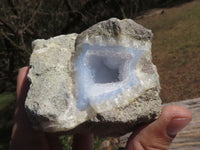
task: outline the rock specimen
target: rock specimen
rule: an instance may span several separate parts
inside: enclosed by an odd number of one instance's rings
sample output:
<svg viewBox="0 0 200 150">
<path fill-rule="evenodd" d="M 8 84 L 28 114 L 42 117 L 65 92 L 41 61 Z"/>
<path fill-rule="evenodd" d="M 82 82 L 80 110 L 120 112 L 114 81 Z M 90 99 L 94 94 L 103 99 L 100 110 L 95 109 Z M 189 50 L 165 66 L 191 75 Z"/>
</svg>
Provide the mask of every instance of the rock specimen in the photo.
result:
<svg viewBox="0 0 200 150">
<path fill-rule="evenodd" d="M 152 32 L 139 25 L 130 19 L 119 20 L 115 18 L 98 23 L 79 34 L 62 35 L 46 40 L 35 40 L 33 43 L 33 52 L 30 59 L 30 70 L 28 76 L 30 83 L 30 87 L 25 104 L 27 112 L 34 126 L 48 132 L 66 132 L 71 134 L 89 132 L 102 136 L 119 136 L 134 130 L 142 124 L 148 123 L 152 121 L 159 115 L 161 106 L 161 101 L 159 97 L 160 84 L 159 83 L 159 77 L 156 68 L 151 61 L 151 42 Z"/>
</svg>

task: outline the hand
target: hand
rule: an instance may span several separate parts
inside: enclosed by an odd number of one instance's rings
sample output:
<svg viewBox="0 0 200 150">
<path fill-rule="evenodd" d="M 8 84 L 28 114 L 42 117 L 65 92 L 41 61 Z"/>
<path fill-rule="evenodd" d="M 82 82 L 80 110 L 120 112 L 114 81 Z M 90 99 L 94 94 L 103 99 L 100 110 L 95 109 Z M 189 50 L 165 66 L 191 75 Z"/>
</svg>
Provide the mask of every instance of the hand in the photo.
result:
<svg viewBox="0 0 200 150">
<path fill-rule="evenodd" d="M 25 67 L 21 69 L 20 68 L 17 80 L 17 98 L 14 123 L 10 145 L 11 150 L 62 150 L 62 146 L 59 140 L 59 137 L 54 134 L 46 133 L 41 131 L 37 131 L 32 128 L 25 111 L 24 104 L 29 87 L 29 84 L 27 80 L 27 76 L 29 69 L 28 67 Z M 75 135 L 74 138 L 73 146 L 73 150 L 88 150 L 92 149 L 92 136 L 90 135 Z"/>
<path fill-rule="evenodd" d="M 167 106 L 162 109 L 162 113 L 160 117 L 155 121 L 131 136 L 130 136 L 126 149 L 129 150 L 144 150 L 148 149 L 154 150 L 152 149 L 161 150 L 167 150 L 170 144 L 177 133 L 179 131 L 187 125 L 191 119 L 191 114 L 186 108 L 179 106 Z M 24 103 L 28 89 L 29 85 L 26 77 L 28 72 L 28 67 L 23 67 L 19 72 L 17 83 L 17 100 L 15 116 L 15 122 L 13 128 L 12 138 L 11 143 L 11 149 L 18 150 L 28 150 L 26 149 L 33 150 L 61 150 L 62 148 L 58 137 L 53 134 L 45 133 L 41 131 L 36 131 L 32 128 L 30 123 L 28 120 L 24 107 Z M 92 140 L 93 140 L 91 135 L 75 135 L 73 143 L 73 150 L 92 150 Z"/>
<path fill-rule="evenodd" d="M 161 115 L 158 119 L 145 127 L 137 132 L 138 133 L 133 133 L 130 137 L 127 143 L 126 149 L 129 150 L 168 150 L 169 147 L 172 141 L 178 132 L 186 126 L 191 120 L 192 116 L 188 109 L 184 107 L 173 105 L 169 106 L 167 106 L 163 107 Z"/>
</svg>

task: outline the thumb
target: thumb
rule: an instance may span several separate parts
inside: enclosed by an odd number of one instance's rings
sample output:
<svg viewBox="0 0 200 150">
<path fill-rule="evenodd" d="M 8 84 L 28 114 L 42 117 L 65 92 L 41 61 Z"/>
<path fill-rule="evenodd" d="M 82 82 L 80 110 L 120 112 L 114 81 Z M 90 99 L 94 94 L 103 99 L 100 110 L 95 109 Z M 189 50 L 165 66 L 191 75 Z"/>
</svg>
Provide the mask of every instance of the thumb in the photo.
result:
<svg viewBox="0 0 200 150">
<path fill-rule="evenodd" d="M 149 149 L 164 150 L 168 150 L 169 146 L 171 143 L 173 139 L 179 131 L 185 127 L 190 121 L 192 117 L 192 116 L 189 110 L 184 107 L 180 106 L 172 105 L 171 106 L 167 106 L 163 107 L 161 115 L 158 119 L 139 131 L 137 135 L 133 135 L 129 138 L 126 149 L 129 150 L 144 150 Z"/>
</svg>

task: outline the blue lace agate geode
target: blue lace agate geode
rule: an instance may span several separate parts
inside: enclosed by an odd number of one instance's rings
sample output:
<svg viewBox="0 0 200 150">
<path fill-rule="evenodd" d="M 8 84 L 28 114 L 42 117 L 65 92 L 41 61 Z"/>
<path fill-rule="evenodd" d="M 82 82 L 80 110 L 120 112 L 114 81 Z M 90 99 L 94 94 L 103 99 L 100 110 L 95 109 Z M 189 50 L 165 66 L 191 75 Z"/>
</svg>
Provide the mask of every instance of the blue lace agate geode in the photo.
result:
<svg viewBox="0 0 200 150">
<path fill-rule="evenodd" d="M 30 59 L 30 63 L 31 67 L 28 75 L 31 85 L 26 100 L 25 105 L 28 115 L 34 126 L 48 132 L 55 132 L 64 131 L 71 134 L 82 133 L 92 133 L 103 136 L 119 136 L 131 131 L 139 125 L 148 123 L 152 121 L 159 115 L 161 107 L 161 101 L 159 97 L 160 86 L 159 82 L 159 78 L 156 67 L 152 64 L 151 49 L 151 42 L 152 32 L 130 19 L 119 20 L 115 18 L 110 19 L 98 23 L 79 34 L 75 34 L 63 35 L 51 38 L 47 40 L 35 40 L 33 43 L 33 52 Z"/>
</svg>

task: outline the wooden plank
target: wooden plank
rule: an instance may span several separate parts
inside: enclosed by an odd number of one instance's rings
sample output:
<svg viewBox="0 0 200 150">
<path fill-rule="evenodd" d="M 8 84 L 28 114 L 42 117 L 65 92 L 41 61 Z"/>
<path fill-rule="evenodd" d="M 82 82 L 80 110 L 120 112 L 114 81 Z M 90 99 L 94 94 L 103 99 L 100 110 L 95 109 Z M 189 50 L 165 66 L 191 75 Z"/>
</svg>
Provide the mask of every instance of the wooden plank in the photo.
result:
<svg viewBox="0 0 200 150">
<path fill-rule="evenodd" d="M 189 100 L 182 101 L 166 104 L 169 105 L 179 105 L 183 106 L 187 108 L 191 111 L 192 115 L 192 120 L 189 125 L 180 132 L 173 141 L 173 142 L 170 147 L 170 150 L 200 150 L 200 98 L 198 98 Z"/>
</svg>

